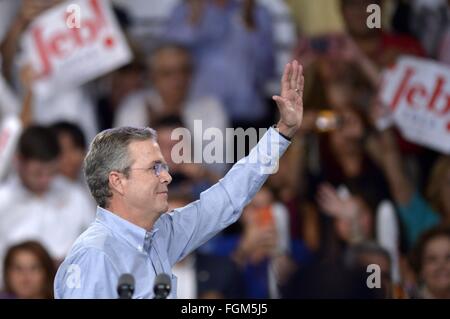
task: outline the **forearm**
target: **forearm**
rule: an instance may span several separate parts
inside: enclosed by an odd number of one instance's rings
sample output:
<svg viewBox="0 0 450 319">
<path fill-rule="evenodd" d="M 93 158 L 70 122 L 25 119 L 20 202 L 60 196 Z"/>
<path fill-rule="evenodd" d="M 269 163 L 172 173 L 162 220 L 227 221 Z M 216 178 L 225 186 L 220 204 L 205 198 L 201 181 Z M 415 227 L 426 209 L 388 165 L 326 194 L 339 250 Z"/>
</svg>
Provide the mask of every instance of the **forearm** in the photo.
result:
<svg viewBox="0 0 450 319">
<path fill-rule="evenodd" d="M 405 173 L 401 163 L 401 155 L 397 152 L 390 153 L 384 154 L 383 164 L 383 168 L 389 184 L 390 189 L 396 203 L 400 205 L 405 205 L 410 201 L 414 191 L 414 189 L 412 186 Z"/>
<path fill-rule="evenodd" d="M 26 93 L 23 101 L 22 110 L 20 116 L 23 128 L 27 127 L 31 124 L 32 120 L 32 109 L 33 95 L 31 89 L 28 89 Z"/>
<path fill-rule="evenodd" d="M 357 60 L 358 65 L 360 69 L 365 76 L 366 78 L 374 88 L 378 88 L 380 81 L 380 72 L 378 68 L 369 58 L 364 55 L 361 55 Z"/>
<path fill-rule="evenodd" d="M 173 238 L 186 238 L 186 246 L 180 251 L 171 251 L 171 260 L 175 262 L 188 254 L 223 229 L 238 220 L 243 209 L 254 196 L 274 170 L 279 159 L 289 146 L 289 142 L 285 140 L 275 131 L 271 128 L 261 139 L 248 156 L 238 161 L 220 181 L 207 190 L 201 193 L 200 199 L 192 204 L 180 209 L 176 209 L 171 215 L 171 225 L 168 229 L 173 229 Z"/>
<path fill-rule="evenodd" d="M 18 18 L 12 25 L 0 46 L 0 52 L 2 59 L 2 72 L 5 78 L 10 82 L 12 77 L 12 69 L 13 63 L 16 53 L 18 49 L 19 41 L 21 35 L 27 25 L 23 19 Z"/>
</svg>

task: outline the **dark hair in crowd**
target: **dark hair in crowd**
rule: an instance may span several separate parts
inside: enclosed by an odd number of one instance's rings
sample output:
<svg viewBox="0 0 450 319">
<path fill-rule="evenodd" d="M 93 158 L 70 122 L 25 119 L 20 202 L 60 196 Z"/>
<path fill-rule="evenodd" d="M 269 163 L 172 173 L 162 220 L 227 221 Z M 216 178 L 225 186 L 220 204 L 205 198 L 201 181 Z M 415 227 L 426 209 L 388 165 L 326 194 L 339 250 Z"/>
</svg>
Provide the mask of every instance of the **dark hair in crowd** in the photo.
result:
<svg viewBox="0 0 450 319">
<path fill-rule="evenodd" d="M 411 262 L 412 266 L 417 274 L 420 274 L 423 268 L 424 257 L 427 246 L 432 240 L 439 238 L 444 237 L 450 240 L 450 226 L 437 226 L 425 232 L 420 236 L 418 241 L 412 253 L 411 258 Z"/>
<path fill-rule="evenodd" d="M 56 272 L 56 267 L 54 262 L 45 248 L 39 243 L 35 241 L 26 241 L 10 247 L 7 252 L 4 261 L 3 274 L 5 290 L 7 293 L 14 294 L 9 277 L 9 273 L 13 265 L 14 259 L 19 252 L 24 251 L 32 253 L 38 260 L 42 268 L 45 273 L 45 282 L 43 288 L 42 294 L 44 298 L 49 299 L 53 299 L 53 283 Z"/>
<path fill-rule="evenodd" d="M 60 147 L 57 138 L 54 133 L 50 128 L 42 126 L 37 125 L 33 125 L 25 129 L 19 139 L 18 146 L 18 153 L 23 159 L 28 160 L 37 160 L 47 162 L 57 159 L 60 154 Z"/>
<path fill-rule="evenodd" d="M 55 133 L 58 136 L 62 134 L 68 134 L 70 137 L 74 145 L 78 148 L 84 150 L 87 148 L 86 140 L 84 135 L 80 127 L 74 123 L 63 121 L 55 123 L 51 127 L 51 128 Z"/>
</svg>

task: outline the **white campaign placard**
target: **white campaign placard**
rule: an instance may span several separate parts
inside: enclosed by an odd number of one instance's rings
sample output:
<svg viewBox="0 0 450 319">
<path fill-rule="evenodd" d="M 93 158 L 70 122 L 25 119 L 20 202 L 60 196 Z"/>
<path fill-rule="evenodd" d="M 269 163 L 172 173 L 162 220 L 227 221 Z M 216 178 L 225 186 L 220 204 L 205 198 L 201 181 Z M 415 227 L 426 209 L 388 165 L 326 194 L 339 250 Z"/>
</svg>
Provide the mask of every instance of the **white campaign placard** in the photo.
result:
<svg viewBox="0 0 450 319">
<path fill-rule="evenodd" d="M 71 0 L 54 7 L 45 12 L 34 20 L 24 35 L 22 42 L 25 61 L 29 62 L 37 73 L 37 78 L 33 86 L 34 93 L 42 97 L 47 97 L 64 90 L 76 87 L 120 67 L 131 61 L 132 55 L 124 36 L 117 22 L 108 0 Z"/>
<path fill-rule="evenodd" d="M 393 69 L 385 72 L 380 97 L 381 101 L 391 109 L 394 121 L 404 137 L 410 141 L 450 155 L 450 67 L 431 60 L 409 57 L 402 57 Z"/>
</svg>

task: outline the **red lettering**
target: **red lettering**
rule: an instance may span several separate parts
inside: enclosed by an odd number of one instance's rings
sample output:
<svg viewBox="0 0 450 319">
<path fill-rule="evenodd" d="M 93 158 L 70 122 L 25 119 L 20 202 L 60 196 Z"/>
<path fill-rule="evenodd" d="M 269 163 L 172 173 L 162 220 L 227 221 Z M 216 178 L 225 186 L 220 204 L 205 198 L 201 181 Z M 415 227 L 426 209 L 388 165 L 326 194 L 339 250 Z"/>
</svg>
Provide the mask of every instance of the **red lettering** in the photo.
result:
<svg viewBox="0 0 450 319">
<path fill-rule="evenodd" d="M 104 17 L 103 13 L 99 4 L 98 0 L 90 0 L 91 6 L 96 16 L 95 22 L 96 20 L 98 23 L 98 27 L 100 28 L 107 23 Z"/>
<path fill-rule="evenodd" d="M 54 32 L 51 36 L 46 39 L 44 38 L 42 29 L 37 25 L 32 31 L 32 38 L 35 44 L 43 68 L 37 77 L 43 77 L 47 76 L 51 73 L 52 67 L 51 61 L 52 57 L 60 58 L 64 58 L 74 52 L 77 48 L 81 48 L 98 40 L 101 28 L 105 26 L 107 21 L 99 0 L 88 0 L 93 16 L 89 19 L 85 19 L 81 21 L 81 28 L 68 28 L 66 27 L 58 32 Z M 114 40 L 110 36 L 101 41 L 108 47 L 114 46 Z M 67 13 L 63 13 L 64 23 L 67 19 Z"/>
<path fill-rule="evenodd" d="M 420 108 L 421 106 L 425 105 L 425 101 L 424 103 L 417 104 L 415 103 L 416 101 L 415 96 L 416 98 L 416 94 L 418 94 L 423 98 L 427 96 L 427 92 L 424 86 L 422 85 L 415 85 L 417 86 L 411 88 L 407 94 L 406 98 L 409 105 L 412 107 Z"/>
<path fill-rule="evenodd" d="M 49 43 L 49 48 L 54 55 L 58 57 L 62 57 L 66 55 L 70 50 L 71 49 L 70 44 L 71 41 L 70 34 L 64 33 L 59 33 L 52 38 L 50 44 Z M 69 46 L 66 45 L 69 44 Z"/>
<path fill-rule="evenodd" d="M 445 115 L 450 112 L 450 96 L 447 95 L 446 100 L 446 106 L 440 113 L 440 115 Z"/>
<path fill-rule="evenodd" d="M 87 44 L 95 41 L 97 37 L 98 31 L 95 21 L 90 20 L 86 20 L 82 22 L 82 27 L 80 28 L 72 28 L 71 31 L 74 38 L 76 42 L 79 47 L 82 47 Z"/>
<path fill-rule="evenodd" d="M 45 45 L 44 40 L 42 37 L 42 31 L 39 26 L 34 27 L 31 32 L 40 58 L 42 66 L 42 70 L 37 74 L 37 78 L 39 78 L 44 77 L 49 75 L 51 71 L 51 66 L 48 54 L 47 55 L 47 50 Z"/>
<path fill-rule="evenodd" d="M 410 80 L 414 73 L 414 70 L 411 68 L 407 68 L 405 74 L 404 78 L 402 80 L 397 92 L 396 93 L 391 105 L 391 109 L 393 110 L 397 107 L 400 100 L 402 96 L 405 91 Z"/>
<path fill-rule="evenodd" d="M 435 109 L 435 106 L 438 99 L 442 92 L 442 87 L 443 87 L 445 83 L 445 79 L 439 75 L 436 86 L 431 99 L 430 100 L 428 105 L 428 109 L 432 111 Z"/>
</svg>

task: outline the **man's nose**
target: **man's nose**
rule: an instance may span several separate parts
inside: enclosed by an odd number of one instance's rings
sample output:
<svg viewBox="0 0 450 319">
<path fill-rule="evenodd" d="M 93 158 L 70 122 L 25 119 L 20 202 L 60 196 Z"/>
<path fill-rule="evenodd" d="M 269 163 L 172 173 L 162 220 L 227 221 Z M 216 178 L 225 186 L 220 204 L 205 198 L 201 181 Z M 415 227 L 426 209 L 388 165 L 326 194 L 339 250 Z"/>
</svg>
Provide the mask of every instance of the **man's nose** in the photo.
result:
<svg viewBox="0 0 450 319">
<path fill-rule="evenodd" d="M 160 181 L 161 179 L 162 183 L 165 183 L 170 184 L 172 180 L 172 178 L 169 172 L 167 171 L 163 171 L 160 175 Z"/>
</svg>

